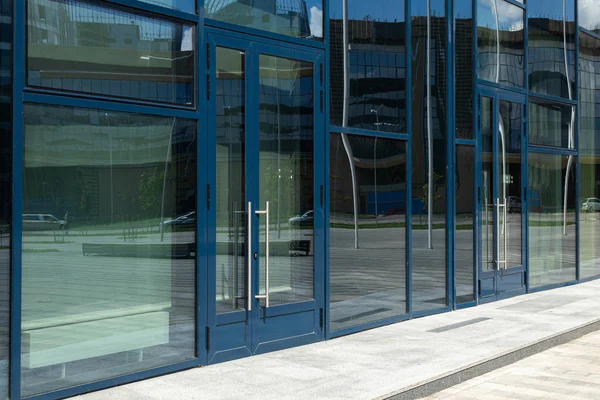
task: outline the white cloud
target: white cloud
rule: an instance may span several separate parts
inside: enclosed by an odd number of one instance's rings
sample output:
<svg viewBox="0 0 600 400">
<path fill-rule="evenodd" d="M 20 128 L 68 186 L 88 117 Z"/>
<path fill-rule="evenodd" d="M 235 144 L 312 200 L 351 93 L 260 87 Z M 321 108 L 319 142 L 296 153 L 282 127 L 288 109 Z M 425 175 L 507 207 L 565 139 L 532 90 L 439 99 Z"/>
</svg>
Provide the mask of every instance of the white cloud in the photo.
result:
<svg viewBox="0 0 600 400">
<path fill-rule="evenodd" d="M 310 25 L 311 35 L 315 37 L 319 37 L 319 38 L 323 37 L 323 10 L 315 6 L 314 6 L 310 8 Z"/>
<path fill-rule="evenodd" d="M 592 30 L 596 29 L 600 27 L 600 6 L 597 0 L 579 0 L 578 6 L 579 8 L 579 24 L 584 27 Z"/>
</svg>

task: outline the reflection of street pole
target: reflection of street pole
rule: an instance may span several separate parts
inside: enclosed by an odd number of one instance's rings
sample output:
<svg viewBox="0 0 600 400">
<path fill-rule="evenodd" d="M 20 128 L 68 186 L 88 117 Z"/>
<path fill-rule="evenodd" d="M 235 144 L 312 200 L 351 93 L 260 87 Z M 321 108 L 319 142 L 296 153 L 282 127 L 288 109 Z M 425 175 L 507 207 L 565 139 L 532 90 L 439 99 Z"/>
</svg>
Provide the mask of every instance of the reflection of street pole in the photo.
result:
<svg viewBox="0 0 600 400">
<path fill-rule="evenodd" d="M 171 148 L 172 144 L 173 132 L 176 121 L 176 116 L 173 120 L 172 127 L 170 131 L 168 144 L 167 149 L 167 153 L 165 163 L 165 167 L 163 181 L 162 195 L 161 206 L 160 229 L 161 236 L 160 240 L 163 241 L 164 235 L 164 223 L 163 225 L 164 217 L 164 208 L 166 188 L 167 180 L 168 164 L 171 154 Z"/>
<path fill-rule="evenodd" d="M 228 110 L 229 121 L 228 134 L 228 139 L 229 143 L 228 150 L 228 185 L 231 189 L 232 181 L 232 176 L 231 172 L 232 168 L 232 137 L 231 135 L 232 125 L 231 106 L 223 106 L 224 109 Z M 229 231 L 229 238 L 231 239 L 232 235 L 231 231 Z M 232 191 L 228 191 L 229 196 Z M 234 222 L 236 217 L 234 215 Z M 230 201 L 228 199 L 228 204 Z M 233 211 L 235 212 L 235 207 Z"/>
<path fill-rule="evenodd" d="M 107 112 L 105 116 L 108 128 L 109 153 L 110 171 L 110 205 L 111 211 L 110 216 L 110 220 L 111 226 L 113 223 L 114 208 L 113 183 L 113 170 L 112 147 L 111 128 Z"/>
<path fill-rule="evenodd" d="M 428 207 L 428 248 L 433 250 L 433 207 L 432 203 L 433 197 L 433 148 L 431 104 L 431 21 L 431 0 L 427 0 L 427 19 L 426 66 L 426 87 L 426 94 L 427 120 L 428 142 L 428 199 L 427 203 Z"/>
<path fill-rule="evenodd" d="M 373 158 L 374 162 L 373 166 L 374 170 L 374 189 L 375 211 L 375 218 L 376 226 L 378 226 L 378 199 L 377 176 L 377 163 L 376 159 L 377 155 L 376 149 L 377 141 L 378 137 L 375 137 L 373 153 Z M 378 115 L 379 110 L 384 106 L 380 105 L 377 109 L 372 109 L 370 112 L 375 113 L 377 130 L 379 133 L 380 127 Z"/>
<path fill-rule="evenodd" d="M 280 162 L 281 154 L 281 128 L 280 119 L 281 115 L 280 102 L 279 88 L 278 66 L 277 57 L 275 57 L 275 68 L 276 80 L 275 87 L 276 91 L 277 111 L 277 225 L 278 239 L 282 238 L 281 237 L 280 214 L 280 201 L 281 183 L 280 185 L 281 177 L 281 166 Z"/>
</svg>

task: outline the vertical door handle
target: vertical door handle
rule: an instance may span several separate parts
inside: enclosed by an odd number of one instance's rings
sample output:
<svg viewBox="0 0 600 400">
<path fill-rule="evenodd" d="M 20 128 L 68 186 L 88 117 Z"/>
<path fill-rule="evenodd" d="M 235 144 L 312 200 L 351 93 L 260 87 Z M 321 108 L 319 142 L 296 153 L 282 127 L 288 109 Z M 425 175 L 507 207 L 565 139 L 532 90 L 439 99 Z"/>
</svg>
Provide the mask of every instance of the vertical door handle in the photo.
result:
<svg viewBox="0 0 600 400">
<path fill-rule="evenodd" d="M 251 312 L 252 298 L 252 214 L 252 203 L 248 201 L 247 216 L 247 241 L 246 245 L 247 253 L 247 310 Z"/>
<path fill-rule="evenodd" d="M 270 304 L 269 281 L 269 264 L 270 260 L 269 251 L 270 244 L 269 225 L 269 201 L 266 202 L 265 210 L 258 210 L 254 212 L 258 215 L 265 215 L 265 220 L 266 228 L 265 235 L 266 233 L 265 246 L 265 294 L 263 295 L 259 294 L 254 297 L 257 299 L 265 299 L 265 306 L 268 308 Z"/>
</svg>

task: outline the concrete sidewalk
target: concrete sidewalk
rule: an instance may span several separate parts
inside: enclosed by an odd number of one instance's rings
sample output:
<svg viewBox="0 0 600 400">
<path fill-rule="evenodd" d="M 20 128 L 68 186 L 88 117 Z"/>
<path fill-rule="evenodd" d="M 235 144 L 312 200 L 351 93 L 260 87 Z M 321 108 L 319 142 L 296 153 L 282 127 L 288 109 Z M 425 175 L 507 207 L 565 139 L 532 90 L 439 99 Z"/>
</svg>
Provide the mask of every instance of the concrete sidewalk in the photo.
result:
<svg viewBox="0 0 600 400">
<path fill-rule="evenodd" d="M 518 297 L 472 308 L 403 322 L 324 342 L 168 375 L 81 396 L 81 400 L 118 399 L 136 400 L 141 399 L 263 399 L 404 399 L 421 397 L 498 368 L 600 329 L 600 280 Z"/>
</svg>

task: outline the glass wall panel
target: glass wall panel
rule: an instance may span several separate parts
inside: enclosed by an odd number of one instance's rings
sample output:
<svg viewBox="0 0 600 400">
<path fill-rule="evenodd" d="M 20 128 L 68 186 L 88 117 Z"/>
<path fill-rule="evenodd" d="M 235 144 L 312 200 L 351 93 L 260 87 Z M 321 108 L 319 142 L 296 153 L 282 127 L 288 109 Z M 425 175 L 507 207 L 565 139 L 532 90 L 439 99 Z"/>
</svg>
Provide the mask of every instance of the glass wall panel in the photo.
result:
<svg viewBox="0 0 600 400">
<path fill-rule="evenodd" d="M 190 106 L 194 105 L 194 27 L 170 21 L 127 12 L 121 9 L 74 0 L 28 0 L 28 57 L 27 85 L 52 89 Z"/>
<path fill-rule="evenodd" d="M 474 275 L 475 269 L 474 246 L 474 232 L 476 213 L 474 200 L 475 192 L 475 146 L 456 146 L 456 219 L 455 246 L 456 302 L 459 304 L 474 301 L 475 297 Z"/>
<path fill-rule="evenodd" d="M 521 88 L 525 86 L 525 68 L 524 11 L 520 7 L 501 0 L 477 0 L 478 78 L 493 82 Z"/>
<path fill-rule="evenodd" d="M 211 19 L 256 29 L 307 39 L 319 40 L 323 39 L 323 0 L 204 0 L 205 16 Z"/>
<path fill-rule="evenodd" d="M 564 155 L 534 153 L 530 151 L 528 163 L 529 188 L 528 192 L 529 222 L 529 283 L 532 288 L 576 280 L 576 237 L 577 233 L 576 218 L 576 167 L 577 161 L 575 157 Z"/>
<path fill-rule="evenodd" d="M 600 33 L 600 17 L 598 4 L 597 0 L 578 0 L 578 21 L 579 25 L 593 32 Z"/>
<path fill-rule="evenodd" d="M 331 40 L 330 53 L 331 61 L 330 82 L 331 104 L 331 123 L 335 125 L 398 133 L 407 133 L 406 100 L 407 81 L 406 72 L 406 33 L 404 0 L 376 0 L 367 2 L 363 0 L 348 0 L 348 23 L 344 24 L 341 0 L 334 0 L 330 7 L 330 30 Z M 347 74 L 345 74 L 343 36 L 346 28 L 349 39 L 347 59 Z M 346 81 L 347 99 L 343 94 Z"/>
<path fill-rule="evenodd" d="M 475 132 L 473 125 L 474 111 L 473 107 L 474 101 L 474 81 L 475 77 L 474 66 L 474 27 L 472 7 L 473 0 L 456 0 L 454 4 L 455 32 L 455 80 L 454 84 L 455 90 L 455 97 L 456 137 L 460 139 L 474 139 Z"/>
<path fill-rule="evenodd" d="M 580 136 L 580 211 L 580 270 L 582 279 L 600 274 L 600 134 L 600 40 L 580 31 L 579 37 L 580 109 L 580 124 L 579 128 Z"/>
<path fill-rule="evenodd" d="M 197 122 L 177 118 L 150 116 L 92 109 L 26 104 L 24 110 L 24 132 L 22 294 L 22 394 L 28 396 L 190 359 L 195 355 L 196 187 L 197 181 L 196 143 Z"/>
<path fill-rule="evenodd" d="M 246 212 L 246 203 L 245 156 L 246 146 L 245 123 L 245 94 L 246 80 L 245 69 L 246 55 L 242 51 L 221 47 L 216 47 L 216 169 L 216 228 L 218 239 L 216 282 L 216 307 L 217 313 L 231 312 L 245 308 L 246 290 L 245 280 Z"/>
<path fill-rule="evenodd" d="M 530 102 L 530 106 L 529 121 L 530 125 L 529 144 L 574 149 L 576 144 L 575 138 L 574 115 L 574 107 L 561 105 Z"/>
<path fill-rule="evenodd" d="M 12 103 L 13 99 L 12 80 L 12 1 L 0 1 L 0 150 L 0 399 L 8 399 L 9 355 L 10 315 L 10 283 L 12 208 L 12 112 Z"/>
<path fill-rule="evenodd" d="M 406 313 L 406 176 L 406 142 L 397 140 L 362 136 L 350 136 L 334 133 L 331 137 L 330 182 L 330 266 L 331 330 L 333 331 L 363 324 Z"/>
<path fill-rule="evenodd" d="M 574 93 L 575 71 L 575 38 L 576 32 L 574 0 L 528 0 L 527 4 L 528 20 L 528 39 L 529 89 L 538 93 L 563 97 L 573 100 L 577 100 Z"/>
<path fill-rule="evenodd" d="M 446 192 L 448 180 L 447 169 L 447 112 L 448 108 L 447 99 L 447 19 L 445 13 L 445 0 L 432 0 L 430 15 L 430 38 L 427 33 L 427 2 L 412 2 L 411 16 L 412 28 L 412 139 L 412 239 L 412 299 L 413 311 L 423 311 L 447 306 L 446 229 Z M 429 75 L 427 66 L 429 62 Z"/>
<path fill-rule="evenodd" d="M 162 6 L 171 9 L 183 11 L 189 13 L 196 13 L 196 0 L 138 0 L 150 4 Z"/>
</svg>

